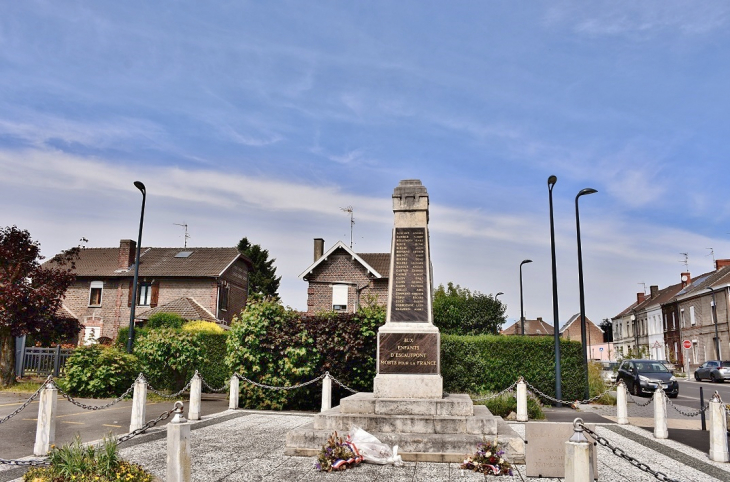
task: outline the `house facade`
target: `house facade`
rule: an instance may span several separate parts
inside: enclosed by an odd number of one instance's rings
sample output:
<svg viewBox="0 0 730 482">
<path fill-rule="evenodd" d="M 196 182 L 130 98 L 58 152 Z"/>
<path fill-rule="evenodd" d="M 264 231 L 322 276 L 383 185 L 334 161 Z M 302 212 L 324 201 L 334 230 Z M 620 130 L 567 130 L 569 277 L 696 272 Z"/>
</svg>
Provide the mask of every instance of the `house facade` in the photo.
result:
<svg viewBox="0 0 730 482">
<path fill-rule="evenodd" d="M 390 253 L 356 253 L 340 240 L 325 252 L 323 239 L 317 237 L 314 241 L 314 262 L 298 277 L 308 283 L 307 312 L 311 314 L 323 311 L 356 312 L 359 306 L 372 302 L 383 305 L 387 304 L 388 286 L 390 267 Z"/>
<path fill-rule="evenodd" d="M 616 357 L 613 343 L 604 341 L 604 330 L 586 316 L 586 333 L 587 351 L 588 359 L 595 360 L 612 360 Z M 560 330 L 561 337 L 568 340 L 582 341 L 580 313 L 576 313 L 565 323 L 564 323 Z"/>
<path fill-rule="evenodd" d="M 137 294 L 133 294 L 133 281 L 135 266 L 136 244 L 133 240 L 122 239 L 118 248 L 87 248 L 82 250 L 75 264 L 76 280 L 65 293 L 63 311 L 83 324 L 81 341 L 103 337 L 115 338 L 120 327 L 129 325 L 132 302 L 135 302 L 135 319 L 142 322 L 152 313 L 158 311 L 175 312 L 188 319 L 206 319 L 226 326 L 245 307 L 248 295 L 248 275 L 253 263 L 234 248 L 141 248 Z"/>
</svg>

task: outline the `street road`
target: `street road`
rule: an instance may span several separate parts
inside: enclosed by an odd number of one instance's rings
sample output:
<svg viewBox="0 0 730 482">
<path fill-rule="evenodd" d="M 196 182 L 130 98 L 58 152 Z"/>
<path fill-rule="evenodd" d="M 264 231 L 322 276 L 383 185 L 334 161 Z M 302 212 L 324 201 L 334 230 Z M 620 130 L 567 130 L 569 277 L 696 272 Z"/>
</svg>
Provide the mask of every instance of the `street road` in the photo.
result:
<svg viewBox="0 0 730 482">
<path fill-rule="evenodd" d="M 86 442 L 100 439 L 107 434 L 121 435 L 129 432 L 132 400 L 125 400 L 107 409 L 95 411 L 85 410 L 70 403 L 59 395 L 57 405 L 56 445 L 71 442 L 76 434 L 80 434 L 82 441 Z M 0 458 L 11 459 L 32 455 L 35 438 L 38 410 L 37 399 L 17 415 L 0 426 Z M 0 420 L 18 408 L 30 397 L 30 393 L 15 394 L 11 393 L 0 393 Z M 201 412 L 202 416 L 223 411 L 228 408 L 227 394 L 203 394 Z M 173 407 L 174 400 L 162 402 L 147 402 L 146 421 L 152 420 Z M 89 405 L 103 405 L 112 400 L 92 399 L 75 399 L 79 402 Z M 182 399 L 185 404 L 185 413 L 187 417 L 188 399 Z M 162 426 L 170 419 L 157 425 Z"/>
<path fill-rule="evenodd" d="M 704 398 L 704 402 L 706 405 L 716 390 L 720 395 L 721 399 L 726 403 L 730 403 L 730 382 L 724 383 L 698 382 L 694 380 L 688 381 L 679 381 L 679 395 L 675 402 L 685 406 L 696 408 L 700 408 L 699 393 L 699 388 L 703 386 Z"/>
</svg>

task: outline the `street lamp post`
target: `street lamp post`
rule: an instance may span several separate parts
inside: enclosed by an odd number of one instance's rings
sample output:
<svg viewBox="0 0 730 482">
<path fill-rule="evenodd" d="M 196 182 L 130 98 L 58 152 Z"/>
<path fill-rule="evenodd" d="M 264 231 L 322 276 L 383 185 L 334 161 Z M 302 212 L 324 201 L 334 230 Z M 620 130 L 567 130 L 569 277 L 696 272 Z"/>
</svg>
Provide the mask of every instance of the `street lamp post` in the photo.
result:
<svg viewBox="0 0 730 482">
<path fill-rule="evenodd" d="M 554 327 L 555 363 L 555 393 L 556 399 L 560 400 L 562 396 L 561 385 L 561 379 L 559 325 L 558 301 L 556 263 L 555 242 L 552 192 L 557 179 L 556 175 L 552 175 L 548 178 L 549 198 L 550 232 L 551 238 L 552 274 L 553 307 Z M 558 402 L 557 407 L 562 405 Z"/>
<path fill-rule="evenodd" d="M 142 201 L 138 238 L 136 247 L 135 268 L 133 282 L 130 312 L 129 331 L 127 343 L 127 352 L 131 354 L 132 352 L 134 337 L 134 330 L 135 310 L 137 299 L 138 280 L 140 252 L 143 226 L 145 204 L 146 198 L 146 189 L 143 183 L 139 181 L 135 181 L 133 185 L 140 190 L 143 196 Z"/>
<path fill-rule="evenodd" d="M 630 318 L 632 322 L 632 327 L 635 340 L 635 349 L 634 358 L 641 358 L 639 347 L 639 338 L 637 326 L 637 318 L 635 314 L 635 310 L 632 310 L 632 314 Z"/>
<path fill-rule="evenodd" d="M 711 287 L 706 288 L 711 291 L 712 295 L 712 308 L 711 313 L 713 321 L 715 328 L 715 344 L 717 360 L 721 360 L 720 353 L 720 349 L 718 329 L 716 307 L 715 290 Z"/>
<path fill-rule="evenodd" d="M 583 348 L 583 357 L 585 373 L 585 400 L 590 398 L 588 378 L 588 368 L 587 345 L 585 310 L 584 290 L 581 241 L 580 231 L 579 210 L 579 198 L 584 195 L 595 193 L 598 191 L 591 188 L 585 188 L 578 193 L 575 198 L 576 223 L 578 258 L 579 290 L 580 300 L 581 334 L 581 341 Z"/>
<path fill-rule="evenodd" d="M 520 277 L 520 301 L 521 315 L 520 319 L 521 323 L 521 332 L 524 337 L 525 334 L 525 319 L 524 314 L 523 291 L 523 287 L 522 266 L 533 261 L 529 259 L 526 259 L 521 262 L 519 267 Z"/>
<path fill-rule="evenodd" d="M 495 300 L 496 301 L 498 297 L 499 296 L 505 294 L 502 292 L 498 292 L 495 296 L 494 298 Z"/>
</svg>

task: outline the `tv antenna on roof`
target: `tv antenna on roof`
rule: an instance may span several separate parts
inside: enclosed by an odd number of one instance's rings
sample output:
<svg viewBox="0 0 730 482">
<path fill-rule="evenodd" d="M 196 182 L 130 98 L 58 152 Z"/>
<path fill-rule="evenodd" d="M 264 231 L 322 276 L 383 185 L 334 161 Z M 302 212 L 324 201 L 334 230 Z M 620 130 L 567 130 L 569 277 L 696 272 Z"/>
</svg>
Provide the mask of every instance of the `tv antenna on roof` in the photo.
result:
<svg viewBox="0 0 730 482">
<path fill-rule="evenodd" d="M 640 283 L 636 283 L 643 286 L 643 292 L 646 296 L 646 283 L 644 282 L 638 282 Z"/>
<path fill-rule="evenodd" d="M 713 264 L 713 268 L 715 264 L 715 259 L 714 250 L 711 246 L 710 248 L 705 248 L 711 252 L 707 255 L 705 256 L 711 256 L 712 258 Z"/>
<path fill-rule="evenodd" d="M 187 248 L 187 240 L 191 237 L 188 233 L 188 224 L 183 221 L 183 223 L 172 223 L 175 225 L 180 226 L 184 228 L 184 248 Z"/>
<path fill-rule="evenodd" d="M 349 213 L 350 217 L 350 247 L 352 250 L 353 246 L 353 227 L 355 223 L 354 219 L 353 212 L 354 211 L 352 206 L 348 206 L 345 208 L 339 208 L 344 212 Z"/>
<path fill-rule="evenodd" d="M 684 257 L 684 260 L 678 262 L 685 264 L 685 271 L 689 272 L 688 261 L 688 253 L 678 253 Z"/>
</svg>

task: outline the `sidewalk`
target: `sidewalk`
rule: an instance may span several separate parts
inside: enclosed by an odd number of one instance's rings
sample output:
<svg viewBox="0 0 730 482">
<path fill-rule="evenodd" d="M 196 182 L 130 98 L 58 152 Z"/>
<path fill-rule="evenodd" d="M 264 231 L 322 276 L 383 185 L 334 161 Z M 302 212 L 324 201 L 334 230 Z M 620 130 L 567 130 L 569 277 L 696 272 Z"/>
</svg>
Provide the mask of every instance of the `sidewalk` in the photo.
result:
<svg viewBox="0 0 730 482">
<path fill-rule="evenodd" d="M 482 475 L 460 470 L 458 464 L 447 464 L 406 462 L 402 467 L 380 466 L 364 464 L 341 473 L 319 473 L 313 469 L 314 458 L 291 457 L 283 455 L 285 436 L 289 430 L 310 422 L 314 416 L 309 413 L 254 411 L 228 411 L 204 417 L 202 421 L 193 424 L 191 434 L 193 480 L 197 482 L 220 481 L 258 481 L 283 480 L 288 482 L 303 481 L 429 481 L 480 481 L 486 478 Z M 671 478 L 684 481 L 730 481 L 730 464 L 721 464 L 709 461 L 705 453 L 672 440 L 654 440 L 650 432 L 635 426 L 620 426 L 598 423 L 597 433 L 653 469 L 661 471 Z M 165 477 L 166 455 L 166 430 L 157 429 L 152 432 L 138 437 L 120 446 L 122 457 L 144 466 L 162 481 Z M 651 481 L 656 479 L 615 455 L 607 448 L 598 446 L 599 481 Z M 534 480 L 555 481 L 560 479 L 528 479 L 525 475 L 525 465 L 516 465 L 514 476 L 499 478 L 505 481 L 519 481 Z M 0 482 L 18 480 L 23 472 L 2 466 L 0 470 Z M 572 419 L 585 414 L 568 409 L 559 416 Z M 513 428 L 524 437 L 524 424 L 512 423 Z"/>
</svg>

